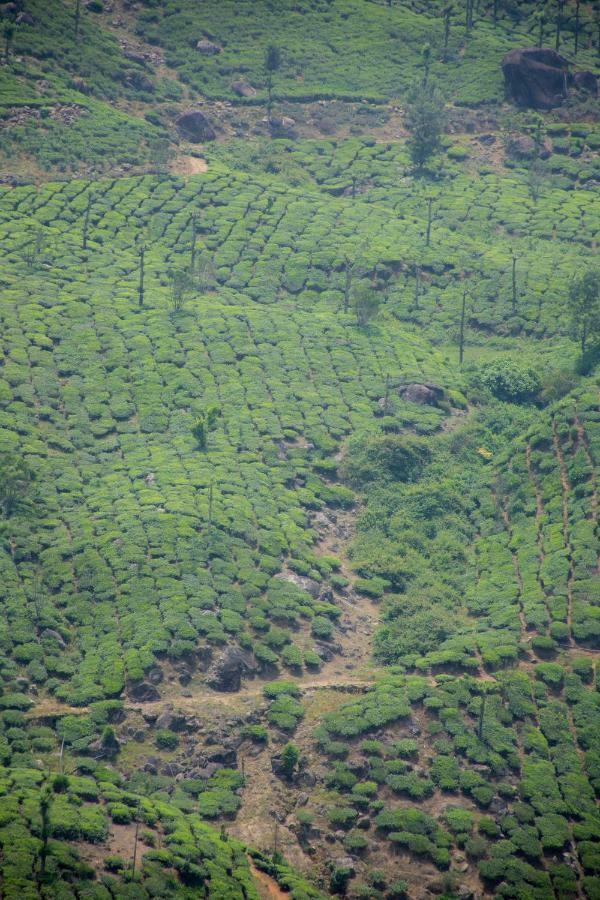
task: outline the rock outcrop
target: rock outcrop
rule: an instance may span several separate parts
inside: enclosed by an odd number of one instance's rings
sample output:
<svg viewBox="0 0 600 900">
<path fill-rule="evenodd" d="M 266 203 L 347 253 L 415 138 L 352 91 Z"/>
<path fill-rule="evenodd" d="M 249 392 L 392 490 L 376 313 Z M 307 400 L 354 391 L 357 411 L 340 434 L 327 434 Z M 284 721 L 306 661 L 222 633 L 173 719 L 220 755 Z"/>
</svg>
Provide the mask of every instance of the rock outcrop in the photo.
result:
<svg viewBox="0 0 600 900">
<path fill-rule="evenodd" d="M 430 383 L 414 383 L 402 387 L 399 391 L 400 397 L 406 401 L 422 405 L 430 405 L 435 406 L 445 398 L 444 390 L 440 386 Z"/>
<path fill-rule="evenodd" d="M 200 110 L 192 110 L 181 115 L 177 120 L 176 125 L 182 137 L 187 140 L 193 143 L 202 143 L 214 140 L 216 136 L 215 130 L 208 118 Z"/>
<path fill-rule="evenodd" d="M 568 61 L 555 50 L 533 47 L 509 51 L 504 58 L 502 64 L 507 98 L 513 100 L 518 106 L 542 109 L 550 109 L 560 104 L 565 97 L 571 80 Z"/>
<path fill-rule="evenodd" d="M 201 54 L 207 56 L 212 56 L 220 54 L 222 51 L 222 47 L 206 38 L 203 38 L 196 43 L 196 50 Z"/>
<path fill-rule="evenodd" d="M 249 652 L 238 647 L 227 647 L 218 657 L 208 673 L 208 683 L 217 690 L 225 692 L 235 692 L 240 690 L 242 677 L 249 674 L 253 674 L 258 668 L 254 656 Z"/>
</svg>

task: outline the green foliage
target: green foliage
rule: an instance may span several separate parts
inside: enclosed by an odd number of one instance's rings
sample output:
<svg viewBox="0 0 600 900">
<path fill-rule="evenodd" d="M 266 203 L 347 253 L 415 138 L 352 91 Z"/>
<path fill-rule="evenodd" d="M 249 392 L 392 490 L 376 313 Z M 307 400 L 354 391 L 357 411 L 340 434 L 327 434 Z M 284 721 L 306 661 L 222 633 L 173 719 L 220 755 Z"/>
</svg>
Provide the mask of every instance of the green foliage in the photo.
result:
<svg viewBox="0 0 600 900">
<path fill-rule="evenodd" d="M 405 124 L 409 134 L 408 147 L 411 159 L 417 169 L 421 169 L 430 157 L 439 151 L 441 144 L 441 137 L 445 119 L 444 102 L 438 90 L 431 85 L 422 84 L 415 86 L 409 94 L 406 111 Z"/>
<path fill-rule="evenodd" d="M 575 336 L 580 342 L 582 354 L 585 354 L 589 338 L 597 336 L 600 332 L 600 269 L 589 269 L 576 276 L 570 288 L 569 295 L 572 329 Z"/>
<path fill-rule="evenodd" d="M 527 403 L 536 399 L 541 388 L 541 382 L 538 374 L 533 368 L 521 365 L 515 362 L 507 360 L 502 360 L 488 365 L 482 369 L 481 376 L 482 382 L 498 399 L 515 403 Z"/>
<path fill-rule="evenodd" d="M 26 460 L 13 453 L 0 453 L 0 509 L 5 518 L 29 511 L 31 507 L 31 494 L 35 475 L 33 470 Z"/>
</svg>

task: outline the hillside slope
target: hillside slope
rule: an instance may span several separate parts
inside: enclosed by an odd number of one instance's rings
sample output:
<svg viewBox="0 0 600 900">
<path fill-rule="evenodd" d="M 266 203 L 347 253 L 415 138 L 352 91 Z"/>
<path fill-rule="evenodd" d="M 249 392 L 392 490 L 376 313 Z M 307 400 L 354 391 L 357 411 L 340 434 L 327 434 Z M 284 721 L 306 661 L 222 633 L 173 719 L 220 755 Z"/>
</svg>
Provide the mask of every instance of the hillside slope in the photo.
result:
<svg viewBox="0 0 600 900">
<path fill-rule="evenodd" d="M 436 0 L 230 3 L 20 0 L 0 7 L 5 44 L 0 77 L 0 573 L 0 894 L 7 898 L 322 898 L 598 898 L 600 894 L 600 754 L 598 474 L 600 416 L 596 319 L 584 354 L 568 300 L 576 277 L 597 272 L 599 132 L 595 100 L 572 88 L 562 106 L 542 115 L 504 103 L 500 61 L 508 49 L 556 40 L 578 67 L 597 71 L 597 23 L 589 4 L 474 3 L 472 27 L 466 28 L 467 5 Z M 422 171 L 411 165 L 405 118 L 406 93 L 426 70 L 446 97 L 446 125 L 439 150 Z M 188 143 L 176 121 L 188 110 L 202 111 L 216 132 L 210 143 Z M 269 129 L 264 51 L 275 41 L 281 52 Z"/>
</svg>

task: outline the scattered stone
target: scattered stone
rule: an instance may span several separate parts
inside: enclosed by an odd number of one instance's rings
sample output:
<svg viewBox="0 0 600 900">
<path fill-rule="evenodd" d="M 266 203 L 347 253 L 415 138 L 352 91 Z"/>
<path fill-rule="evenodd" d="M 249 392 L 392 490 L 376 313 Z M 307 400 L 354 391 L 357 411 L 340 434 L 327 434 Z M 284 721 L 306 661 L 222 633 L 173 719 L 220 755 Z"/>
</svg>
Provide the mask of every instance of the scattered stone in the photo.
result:
<svg viewBox="0 0 600 900">
<path fill-rule="evenodd" d="M 221 53 L 223 49 L 221 46 L 205 38 L 203 38 L 197 42 L 196 49 L 201 55 L 208 56 L 213 56 Z"/>
<path fill-rule="evenodd" d="M 84 79 L 80 77 L 74 77 L 71 81 L 71 87 L 75 90 L 87 96 L 91 95 L 92 91 L 90 87 Z"/>
<path fill-rule="evenodd" d="M 29 12 L 23 11 L 17 14 L 16 20 L 16 24 L 21 25 L 25 24 L 31 26 L 35 26 L 35 19 Z"/>
<path fill-rule="evenodd" d="M 432 383 L 414 383 L 400 388 L 398 392 L 401 398 L 409 402 L 424 405 L 430 405 L 435 406 L 439 402 L 444 399 L 445 393 L 442 387 Z"/>
<path fill-rule="evenodd" d="M 590 94 L 594 96 L 598 95 L 598 79 L 596 75 L 589 71 L 582 71 L 574 73 L 573 82 L 576 89 Z"/>
<path fill-rule="evenodd" d="M 146 682 L 141 682 L 129 686 L 128 691 L 130 698 L 139 702 L 153 702 L 160 699 L 159 693 L 153 684 Z"/>
<path fill-rule="evenodd" d="M 236 766 L 237 756 L 235 750 L 229 749 L 222 747 L 209 747 L 205 749 L 206 757 L 209 763 L 218 763 L 224 766 Z"/>
<path fill-rule="evenodd" d="M 507 153 L 513 158 L 518 160 L 527 159 L 532 159 L 536 157 L 544 159 L 548 158 L 552 153 L 553 146 L 549 138 L 545 138 L 540 147 L 531 136 L 520 134 L 512 134 L 508 136 L 507 145 Z"/>
<path fill-rule="evenodd" d="M 253 654 L 238 647 L 231 646 L 222 651 L 208 673 L 208 683 L 217 690 L 228 692 L 235 692 L 240 690 L 242 677 L 257 672 L 258 666 Z"/>
<path fill-rule="evenodd" d="M 236 81 L 231 84 L 231 89 L 237 96 L 244 97 L 248 97 L 255 96 L 257 92 L 253 87 L 240 81 Z"/>
<path fill-rule="evenodd" d="M 320 584 L 312 579 L 299 575 L 294 572 L 289 571 L 276 574 L 275 579 L 289 582 L 295 584 L 303 590 L 310 594 L 313 599 L 317 599 L 321 590 Z"/>
<path fill-rule="evenodd" d="M 66 643 L 61 634 L 53 629 L 45 629 L 41 634 L 41 639 L 50 638 L 54 640 L 62 649 L 66 649 Z"/>
<path fill-rule="evenodd" d="M 211 141 L 216 138 L 216 133 L 214 128 L 206 116 L 198 110 L 192 110 L 183 114 L 177 119 L 176 124 L 181 135 L 187 140 L 193 143 L 201 143 Z"/>
<path fill-rule="evenodd" d="M 507 98 L 513 100 L 518 106 L 542 109 L 550 109 L 561 104 L 566 95 L 570 79 L 568 61 L 554 50 L 542 48 L 530 47 L 529 48 L 512 50 L 504 57 L 502 64 Z"/>
<path fill-rule="evenodd" d="M 155 667 L 148 672 L 148 679 L 151 683 L 155 685 L 159 684 L 163 681 L 164 677 L 163 673 L 160 667 Z"/>
</svg>

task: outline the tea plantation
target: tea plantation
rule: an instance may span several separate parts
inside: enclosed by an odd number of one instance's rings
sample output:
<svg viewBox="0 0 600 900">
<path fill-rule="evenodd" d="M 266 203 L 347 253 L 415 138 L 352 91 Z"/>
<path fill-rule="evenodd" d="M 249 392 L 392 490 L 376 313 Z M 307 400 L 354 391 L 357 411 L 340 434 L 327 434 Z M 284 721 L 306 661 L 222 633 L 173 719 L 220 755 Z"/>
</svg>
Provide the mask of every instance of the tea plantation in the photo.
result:
<svg viewBox="0 0 600 900">
<path fill-rule="evenodd" d="M 198 3 L 191 0 L 20 0 L 0 6 L 3 39 L 0 94 L 0 896 L 8 898 L 145 898 L 422 900 L 600 898 L 600 591 L 598 461 L 600 456 L 599 127 L 596 95 L 565 78 L 566 97 L 544 112 L 516 108 L 505 99 L 501 61 L 508 51 L 539 44 L 560 49 L 575 71 L 598 75 L 598 15 L 590 3 L 462 0 L 322 0 Z M 440 138 L 422 166 L 416 162 L 410 121 L 417 86 L 440 105 Z M 180 120 L 198 113 L 209 140 L 191 140 Z"/>
</svg>

